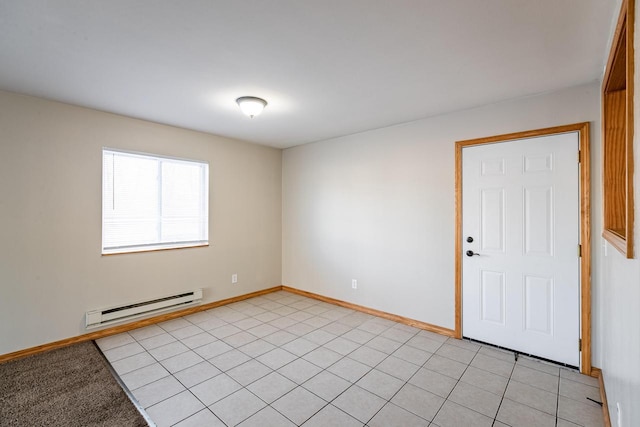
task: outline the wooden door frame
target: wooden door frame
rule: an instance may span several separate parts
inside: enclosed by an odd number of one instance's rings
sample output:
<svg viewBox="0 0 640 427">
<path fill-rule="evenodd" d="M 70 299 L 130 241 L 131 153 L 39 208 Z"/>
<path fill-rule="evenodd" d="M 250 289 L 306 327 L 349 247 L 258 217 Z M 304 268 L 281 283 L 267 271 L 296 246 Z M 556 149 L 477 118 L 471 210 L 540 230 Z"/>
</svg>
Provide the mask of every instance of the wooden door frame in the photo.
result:
<svg viewBox="0 0 640 427">
<path fill-rule="evenodd" d="M 590 207 L 590 126 L 588 122 L 574 124 L 527 131 L 455 142 L 455 312 L 455 337 L 461 340 L 462 336 L 462 206 L 462 151 L 465 147 L 503 142 L 514 140 L 574 132 L 579 132 L 579 146 L 580 166 L 579 170 L 580 194 L 580 241 L 582 253 L 580 261 L 580 310 L 581 372 L 587 375 L 591 375 L 591 230 Z"/>
</svg>

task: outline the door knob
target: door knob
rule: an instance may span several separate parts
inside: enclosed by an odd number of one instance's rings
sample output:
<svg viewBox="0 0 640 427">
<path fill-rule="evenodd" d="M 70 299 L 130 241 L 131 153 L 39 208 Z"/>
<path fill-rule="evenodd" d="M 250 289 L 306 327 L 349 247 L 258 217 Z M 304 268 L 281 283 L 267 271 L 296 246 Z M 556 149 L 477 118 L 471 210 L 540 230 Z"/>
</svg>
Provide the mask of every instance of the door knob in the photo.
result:
<svg viewBox="0 0 640 427">
<path fill-rule="evenodd" d="M 468 243 L 472 243 L 474 241 L 473 237 L 469 236 L 469 238 L 468 236 L 466 240 Z"/>
<path fill-rule="evenodd" d="M 480 255 L 479 253 L 475 253 L 471 250 L 467 250 L 469 251 L 466 251 L 466 255 L 469 257 L 471 257 L 475 255 Z"/>
</svg>

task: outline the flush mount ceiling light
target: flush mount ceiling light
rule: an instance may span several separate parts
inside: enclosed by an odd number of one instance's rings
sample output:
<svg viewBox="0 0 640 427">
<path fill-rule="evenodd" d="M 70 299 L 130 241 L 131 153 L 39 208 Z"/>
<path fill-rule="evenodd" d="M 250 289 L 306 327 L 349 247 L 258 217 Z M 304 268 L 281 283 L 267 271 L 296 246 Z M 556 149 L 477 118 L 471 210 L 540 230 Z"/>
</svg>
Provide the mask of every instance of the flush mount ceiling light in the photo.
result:
<svg viewBox="0 0 640 427">
<path fill-rule="evenodd" d="M 237 99 L 236 101 L 240 108 L 243 113 L 251 118 L 259 115 L 267 105 L 267 102 L 263 99 L 256 97 L 249 96 L 245 96 Z"/>
</svg>

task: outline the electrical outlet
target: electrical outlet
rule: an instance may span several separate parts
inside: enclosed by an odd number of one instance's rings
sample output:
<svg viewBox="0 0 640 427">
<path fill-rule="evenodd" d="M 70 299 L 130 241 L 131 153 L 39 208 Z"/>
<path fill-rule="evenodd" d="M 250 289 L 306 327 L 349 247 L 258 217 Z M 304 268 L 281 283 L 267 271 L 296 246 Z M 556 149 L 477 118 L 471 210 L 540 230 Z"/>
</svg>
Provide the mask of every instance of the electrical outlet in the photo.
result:
<svg viewBox="0 0 640 427">
<path fill-rule="evenodd" d="M 238 281 L 238 275 L 236 274 L 232 274 L 232 279 L 231 277 L 232 284 L 236 284 Z"/>
<path fill-rule="evenodd" d="M 356 279 L 352 279 L 352 289 L 357 289 L 357 281 Z"/>
</svg>

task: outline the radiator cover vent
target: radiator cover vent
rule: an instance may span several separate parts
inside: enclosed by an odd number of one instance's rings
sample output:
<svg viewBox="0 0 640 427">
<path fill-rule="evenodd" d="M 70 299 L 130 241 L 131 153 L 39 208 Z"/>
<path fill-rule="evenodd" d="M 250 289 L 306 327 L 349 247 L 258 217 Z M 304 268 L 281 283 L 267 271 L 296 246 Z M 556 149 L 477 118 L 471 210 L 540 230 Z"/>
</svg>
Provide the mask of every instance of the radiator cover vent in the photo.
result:
<svg viewBox="0 0 640 427">
<path fill-rule="evenodd" d="M 161 297 L 145 301 L 136 302 L 115 307 L 106 308 L 101 310 L 86 311 L 86 328 L 89 329 L 127 320 L 133 319 L 147 315 L 166 311 L 174 309 L 178 307 L 195 304 L 202 299 L 202 289 L 195 290 L 168 296 Z"/>
</svg>

